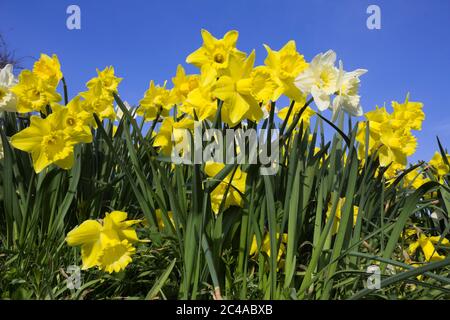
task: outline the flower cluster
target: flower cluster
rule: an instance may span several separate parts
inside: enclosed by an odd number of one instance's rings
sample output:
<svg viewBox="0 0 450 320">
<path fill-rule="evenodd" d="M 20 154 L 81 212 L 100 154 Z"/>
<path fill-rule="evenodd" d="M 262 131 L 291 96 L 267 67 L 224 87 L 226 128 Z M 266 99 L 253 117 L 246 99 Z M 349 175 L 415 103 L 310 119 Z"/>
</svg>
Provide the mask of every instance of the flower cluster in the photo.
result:
<svg viewBox="0 0 450 320">
<path fill-rule="evenodd" d="M 114 76 L 114 67 L 109 67 L 102 71 L 97 70 L 99 76 L 92 79 L 87 83 L 88 91 L 79 94 L 64 106 L 57 103 L 62 99 L 56 91 L 59 82 L 63 77 L 57 55 L 49 56 L 42 54 L 40 59 L 35 63 L 32 71 L 28 70 L 22 71 L 16 85 L 9 66 L 1 72 L 2 83 L 10 86 L 7 94 L 14 94 L 13 98 L 6 96 L 2 101 L 3 108 L 8 111 L 31 112 L 30 126 L 19 132 L 11 138 L 11 144 L 16 148 L 30 153 L 32 158 L 35 171 L 39 173 L 49 165 L 54 164 L 64 169 L 68 169 L 73 166 L 74 158 L 74 146 L 79 143 L 90 143 L 92 139 L 91 127 L 94 123 L 93 114 L 97 114 L 100 119 L 108 118 L 114 120 L 116 116 L 113 107 L 113 93 L 117 92 L 117 87 L 121 79 Z M 11 102 L 17 97 L 16 108 Z M 40 112 L 40 116 L 34 113 Z"/>
<path fill-rule="evenodd" d="M 385 176 L 389 179 L 395 176 L 397 171 L 405 169 L 407 165 L 407 157 L 412 155 L 415 151 L 417 147 L 417 141 L 411 130 L 421 130 L 423 121 L 425 117 L 422 103 L 409 101 L 408 96 L 403 103 L 392 101 L 393 112 L 389 114 L 385 107 L 381 108 L 377 107 L 376 110 L 370 111 L 365 114 L 366 121 L 360 122 L 356 139 L 360 143 L 358 152 L 360 159 L 364 159 L 366 151 L 370 154 L 377 153 L 382 167 L 389 167 L 385 172 Z"/>
</svg>

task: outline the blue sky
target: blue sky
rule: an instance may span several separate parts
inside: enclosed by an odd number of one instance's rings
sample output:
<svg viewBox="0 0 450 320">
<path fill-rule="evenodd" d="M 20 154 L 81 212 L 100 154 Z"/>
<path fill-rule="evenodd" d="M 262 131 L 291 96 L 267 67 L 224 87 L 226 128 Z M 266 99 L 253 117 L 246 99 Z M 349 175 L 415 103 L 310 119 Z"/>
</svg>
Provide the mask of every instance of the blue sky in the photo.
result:
<svg viewBox="0 0 450 320">
<path fill-rule="evenodd" d="M 343 0 L 336 1 L 328 0 L 242 0 L 214 1 L 210 0 L 168 1 L 123 1 L 47 0 L 33 1 L 1 0 L 0 5 L 0 30 L 18 57 L 30 57 L 23 60 L 24 67 L 30 68 L 41 52 L 49 54 L 55 53 L 59 56 L 71 96 L 84 89 L 85 82 L 95 75 L 95 69 L 113 65 L 118 75 L 124 78 L 119 88 L 121 97 L 133 104 L 141 98 L 151 79 L 160 83 L 173 77 L 177 65 L 184 62 L 186 56 L 201 45 L 200 29 L 205 28 L 220 38 L 229 29 L 237 29 L 240 33 L 238 48 L 248 52 L 256 48 L 257 63 L 262 63 L 265 57 L 263 42 L 278 50 L 288 40 L 295 39 L 299 50 L 309 61 L 318 53 L 332 48 L 344 62 L 345 69 L 365 68 L 370 71 L 362 77 L 361 95 L 363 107 L 367 111 L 385 103 L 389 105 L 392 100 L 402 101 L 410 91 L 412 101 L 423 101 L 426 118 L 422 132 L 418 133 L 419 150 L 410 160 L 428 160 L 437 148 L 435 136 L 439 136 L 444 144 L 449 147 L 450 129 L 449 99 L 447 95 L 450 91 L 450 0 L 391 0 L 387 1 Z M 67 30 L 66 25 L 66 8 L 71 4 L 77 4 L 81 9 L 81 30 Z M 381 30 L 369 30 L 366 26 L 367 8 L 371 3 L 381 7 Z M 189 66 L 187 71 L 194 72 L 195 68 Z"/>
</svg>

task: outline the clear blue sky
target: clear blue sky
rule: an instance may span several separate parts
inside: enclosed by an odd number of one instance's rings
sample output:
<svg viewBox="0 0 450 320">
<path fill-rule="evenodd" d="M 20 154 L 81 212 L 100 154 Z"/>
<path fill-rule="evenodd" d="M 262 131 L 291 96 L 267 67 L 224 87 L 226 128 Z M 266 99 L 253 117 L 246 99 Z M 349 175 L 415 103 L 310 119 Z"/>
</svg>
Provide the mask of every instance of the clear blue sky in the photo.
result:
<svg viewBox="0 0 450 320">
<path fill-rule="evenodd" d="M 425 103 L 426 118 L 422 132 L 417 134 L 420 148 L 412 160 L 429 159 L 437 148 L 435 136 L 439 135 L 445 146 L 450 147 L 450 103 L 448 97 L 450 90 L 450 0 L 387 0 L 383 1 L 347 0 L 290 0 L 242 0 L 214 1 L 210 0 L 168 1 L 128 1 L 44 0 L 36 1 L 0 0 L 0 30 L 18 57 L 25 56 L 38 57 L 41 52 L 58 55 L 72 96 L 77 92 L 84 90 L 84 83 L 95 74 L 95 69 L 113 65 L 118 75 L 125 78 L 120 87 L 120 95 L 132 104 L 141 98 L 151 79 L 161 83 L 174 75 L 177 64 L 184 63 L 185 57 L 201 45 L 200 29 L 204 27 L 220 38 L 227 30 L 236 29 L 240 32 L 238 47 L 248 52 L 255 47 L 257 55 L 257 63 L 262 63 L 265 57 L 264 42 L 277 49 L 290 39 L 296 40 L 299 50 L 309 61 L 318 52 L 334 49 L 348 71 L 360 67 L 370 71 L 362 77 L 361 93 L 363 106 L 366 111 L 393 100 L 402 101 L 407 93 L 411 92 L 411 99 Z M 81 30 L 70 31 L 66 27 L 66 7 L 75 3 L 81 7 Z M 371 3 L 381 7 L 382 30 L 370 30 L 366 28 L 367 8 Z M 32 66 L 33 58 L 23 59 L 23 65 L 28 68 Z M 188 71 L 194 72 L 194 67 L 188 67 Z"/>
</svg>

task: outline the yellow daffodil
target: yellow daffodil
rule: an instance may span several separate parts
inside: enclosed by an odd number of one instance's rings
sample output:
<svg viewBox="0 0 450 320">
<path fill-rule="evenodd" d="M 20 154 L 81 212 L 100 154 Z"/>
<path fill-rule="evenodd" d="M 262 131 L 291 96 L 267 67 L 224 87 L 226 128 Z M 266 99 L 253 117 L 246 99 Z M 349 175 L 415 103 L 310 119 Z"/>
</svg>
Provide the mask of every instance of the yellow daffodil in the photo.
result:
<svg viewBox="0 0 450 320">
<path fill-rule="evenodd" d="M 114 66 L 110 66 L 105 68 L 105 69 L 101 71 L 98 68 L 97 71 L 98 76 L 92 79 L 87 82 L 86 86 L 90 89 L 94 87 L 98 84 L 100 84 L 101 88 L 110 94 L 115 93 L 117 93 L 117 89 L 119 84 L 122 80 L 122 78 L 119 78 L 115 76 L 114 71 Z"/>
<path fill-rule="evenodd" d="M 408 102 L 408 97 L 403 105 L 393 101 L 392 105 L 395 111 L 391 114 L 387 112 L 385 107 L 376 109 L 365 114 L 367 121 L 359 123 L 356 139 L 359 142 L 358 155 L 363 160 L 367 147 L 369 155 L 378 151 L 380 163 L 382 167 L 390 166 L 385 172 L 385 176 L 389 179 L 396 175 L 396 171 L 406 169 L 407 157 L 413 154 L 417 147 L 417 141 L 411 131 L 412 129 L 419 130 L 424 117 L 422 114 L 422 103 Z M 369 125 L 369 142 L 366 147 L 366 137 L 367 125 Z M 412 120 L 411 118 L 414 111 L 418 115 L 417 119 Z"/>
<path fill-rule="evenodd" d="M 55 54 L 51 57 L 45 54 L 41 54 L 40 59 L 36 61 L 33 67 L 33 73 L 41 79 L 46 82 L 50 84 L 56 88 L 60 80 L 62 79 L 63 75 L 60 69 L 60 63 L 58 58 Z"/>
<path fill-rule="evenodd" d="M 303 56 L 297 52 L 295 41 L 291 40 L 282 48 L 278 51 L 272 50 L 268 45 L 264 45 L 267 51 L 267 57 L 264 62 L 267 67 L 272 71 L 278 82 L 279 87 L 275 92 L 273 100 L 276 100 L 283 94 L 293 100 L 299 101 L 304 98 L 302 93 L 294 84 L 295 78 L 304 71 L 308 66 Z"/>
<path fill-rule="evenodd" d="M 162 87 L 158 86 L 156 87 L 152 79 L 149 86 L 149 89 L 145 92 L 144 97 L 140 102 L 140 106 L 137 110 L 137 114 L 140 116 L 143 116 L 145 121 L 150 121 L 156 119 L 157 115 L 168 116 L 171 108 L 173 107 L 174 103 L 173 103 L 170 91 L 166 89 L 166 81 Z"/>
<path fill-rule="evenodd" d="M 160 148 L 161 152 L 165 155 L 170 156 L 172 152 L 173 146 L 175 146 L 182 141 L 185 136 L 184 130 L 191 129 L 191 131 L 194 127 L 194 121 L 188 118 L 184 118 L 176 123 L 172 117 L 167 117 L 162 121 L 161 127 L 159 131 L 156 135 L 153 144 L 153 146 Z"/>
<path fill-rule="evenodd" d="M 419 102 L 415 102 L 409 101 L 409 96 L 407 96 L 403 104 L 401 104 L 395 101 L 392 101 L 392 106 L 394 110 L 393 115 L 394 118 L 401 121 L 403 126 L 406 126 L 414 130 L 422 130 L 422 123 L 425 118 L 425 114 L 422 109 L 423 109 L 423 104 Z"/>
<path fill-rule="evenodd" d="M 207 119 L 213 119 L 217 112 L 217 100 L 212 91 L 217 77 L 217 71 L 209 66 L 202 67 L 199 82 L 199 86 L 190 92 L 189 93 L 185 101 L 180 108 L 181 111 L 187 113 L 192 117 L 196 117 L 200 121 Z"/>
<path fill-rule="evenodd" d="M 113 103 L 114 99 L 112 95 L 107 93 L 103 88 L 101 82 L 99 81 L 91 85 L 88 91 L 80 93 L 80 96 L 84 98 L 82 102 L 82 109 L 91 114 L 96 114 L 101 120 L 106 119 L 115 120 L 116 116 Z"/>
<path fill-rule="evenodd" d="M 13 86 L 17 84 L 17 80 L 14 76 L 13 71 L 13 66 L 10 64 L 6 64 L 0 71 L 0 112 L 2 111 L 17 112 L 16 105 L 17 101 L 14 93 L 10 90 Z"/>
<path fill-rule="evenodd" d="M 251 93 L 256 100 L 263 103 L 267 102 L 271 100 L 275 101 L 278 98 L 274 95 L 279 86 L 277 80 L 272 71 L 268 68 L 264 66 L 256 66 L 252 71 L 250 75 L 251 82 L 250 85 L 251 89 Z"/>
<path fill-rule="evenodd" d="M 60 112 L 50 114 L 45 120 L 35 116 L 30 117 L 31 123 L 29 127 L 14 135 L 11 139 L 11 144 L 16 148 L 26 152 L 31 153 L 34 168 L 37 174 L 52 163 L 64 169 L 68 169 L 72 167 L 74 159 L 73 152 L 73 147 L 77 142 L 65 131 L 66 127 L 64 123 L 64 114 Z"/>
<path fill-rule="evenodd" d="M 413 256 L 416 252 L 419 247 L 420 247 L 424 255 L 425 261 L 428 262 L 439 261 L 445 259 L 444 255 L 439 254 L 435 246 L 436 244 L 440 243 L 441 247 L 442 246 L 450 247 L 450 243 L 448 239 L 437 236 L 427 236 L 423 233 L 419 231 L 418 237 L 416 233 L 417 241 L 411 242 L 408 248 L 407 252 L 409 256 Z"/>
<path fill-rule="evenodd" d="M 450 172 L 450 168 L 445 161 L 440 152 L 435 152 L 435 153 L 432 158 L 429 162 L 430 166 L 434 169 L 438 176 L 441 182 L 443 181 L 442 177 L 446 175 Z M 446 157 L 449 164 L 450 162 L 450 155 L 446 153 Z"/>
<path fill-rule="evenodd" d="M 161 209 L 156 209 L 155 214 L 156 212 L 156 217 L 158 225 L 159 230 L 162 231 L 165 227 L 164 221 L 162 217 L 162 213 Z M 172 211 L 168 211 L 167 213 L 170 221 L 171 222 L 174 227 L 175 225 L 175 223 L 173 217 L 173 213 Z"/>
<path fill-rule="evenodd" d="M 407 187 L 411 187 L 415 189 L 417 189 L 430 180 L 429 178 L 424 177 L 423 173 L 421 172 L 420 168 L 416 168 L 404 176 L 404 186 Z"/>
<path fill-rule="evenodd" d="M 216 188 L 211 192 L 211 203 L 212 209 L 217 215 L 223 200 L 224 202 L 223 210 L 225 210 L 231 206 L 243 206 L 243 200 L 242 195 L 245 191 L 246 178 L 247 174 L 238 167 L 234 173 L 232 172 L 220 182 Z M 217 175 L 226 165 L 222 163 L 208 162 L 205 165 L 205 172 L 209 177 L 213 177 Z M 228 192 L 225 199 L 224 198 L 228 188 Z"/>
<path fill-rule="evenodd" d="M 176 76 L 172 78 L 172 82 L 174 86 L 171 92 L 173 98 L 172 99 L 175 104 L 182 103 L 186 100 L 188 94 L 199 86 L 199 75 L 193 74 L 195 75 L 186 75 L 184 68 L 180 65 L 177 66 Z"/>
<path fill-rule="evenodd" d="M 222 120 L 231 126 L 235 126 L 241 121 L 246 118 L 255 122 L 262 118 L 263 113 L 257 101 L 252 94 L 252 80 L 250 77 L 253 67 L 255 57 L 254 50 L 245 61 L 242 61 L 233 56 L 230 57 L 229 62 L 229 66 L 226 73 L 217 80 L 213 93 L 216 97 L 224 102 L 222 109 Z"/>
<path fill-rule="evenodd" d="M 61 113 L 64 130 L 73 140 L 77 142 L 88 143 L 92 142 L 92 135 L 90 125 L 92 122 L 92 114 L 85 111 L 82 107 L 82 103 L 79 97 L 75 97 L 66 106 L 62 106 L 58 104 L 52 105 L 52 108 L 55 113 Z"/>
<path fill-rule="evenodd" d="M 82 269 L 88 269 L 96 266 L 100 269 L 110 273 L 124 270 L 127 265 L 132 261 L 131 256 L 136 250 L 131 244 L 139 241 L 137 234 L 132 226 L 142 221 L 140 220 L 127 220 L 127 213 L 120 211 L 114 211 L 110 213 L 106 213 L 105 219 L 99 221 L 95 220 L 88 220 L 76 227 L 67 234 L 66 241 L 69 246 L 81 246 L 82 264 Z"/>
<path fill-rule="evenodd" d="M 61 96 L 55 91 L 55 87 L 49 82 L 45 81 L 29 70 L 25 70 L 20 73 L 18 84 L 9 89 L 17 96 L 17 111 L 23 113 L 35 111 L 40 111 L 45 114 L 47 113 L 46 108 L 50 104 L 61 100 Z"/>
<path fill-rule="evenodd" d="M 303 127 L 305 128 L 309 126 L 311 117 L 316 114 L 315 111 L 308 106 L 302 113 L 298 122 L 298 126 L 300 126 L 300 123 L 303 122 Z M 291 112 L 288 121 L 287 119 L 287 124 L 290 126 L 296 114 L 298 114 L 303 107 L 304 107 L 305 101 L 303 100 L 304 101 L 295 102 Z M 282 109 L 277 114 L 280 119 L 285 120 L 286 117 L 290 107 L 286 107 Z"/>
<path fill-rule="evenodd" d="M 270 241 L 270 235 L 267 231 L 267 233 L 265 233 L 264 237 L 260 246 L 258 246 L 256 236 L 254 236 L 252 242 L 249 255 L 250 254 L 251 256 L 256 255 L 257 255 L 258 251 L 260 252 L 264 252 L 269 258 L 271 254 Z M 288 239 L 288 237 L 287 233 L 283 233 L 281 236 L 281 241 L 277 256 L 277 262 L 281 261 L 282 257 L 286 252 L 286 247 Z M 280 238 L 280 233 L 276 233 L 276 237 L 277 243 Z"/>
<path fill-rule="evenodd" d="M 243 60 L 246 54 L 236 49 L 236 42 L 237 42 L 239 33 L 235 30 L 229 31 L 224 35 L 223 39 L 218 39 L 213 36 L 206 30 L 202 29 L 201 33 L 204 45 L 192 53 L 186 58 L 186 62 L 201 68 L 205 66 L 209 66 L 217 70 L 220 75 L 228 66 L 230 56 L 234 56 L 239 59 Z"/>
<path fill-rule="evenodd" d="M 331 234 L 333 235 L 337 233 L 339 229 L 340 221 L 341 221 L 342 209 L 345 203 L 345 198 L 340 198 L 337 205 L 333 223 L 332 228 Z M 359 207 L 354 205 L 353 208 L 353 227 L 356 223 L 358 215 Z M 326 213 L 327 218 L 331 215 L 332 211 L 332 205 L 331 201 L 328 205 L 328 209 Z"/>
</svg>

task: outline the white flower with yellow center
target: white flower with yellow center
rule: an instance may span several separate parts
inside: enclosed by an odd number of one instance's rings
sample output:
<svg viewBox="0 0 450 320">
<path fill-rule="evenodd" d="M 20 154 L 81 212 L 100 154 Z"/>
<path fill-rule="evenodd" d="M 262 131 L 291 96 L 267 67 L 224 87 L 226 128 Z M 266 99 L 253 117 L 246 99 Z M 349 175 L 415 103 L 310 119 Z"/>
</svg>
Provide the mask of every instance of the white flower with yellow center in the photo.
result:
<svg viewBox="0 0 450 320">
<path fill-rule="evenodd" d="M 13 67 L 11 64 L 7 64 L 3 69 L 0 69 L 0 111 L 5 111 L 16 112 L 16 97 L 13 92 L 9 91 L 11 87 L 17 84 L 17 80 L 14 76 L 13 71 Z"/>
<path fill-rule="evenodd" d="M 305 94 L 311 94 L 319 110 L 323 111 L 331 107 L 331 102 L 330 96 L 337 91 L 337 83 L 339 71 L 335 66 L 336 54 L 334 51 L 330 50 L 326 52 L 316 55 L 305 71 L 298 75 L 295 81 L 295 85 Z"/>
</svg>

